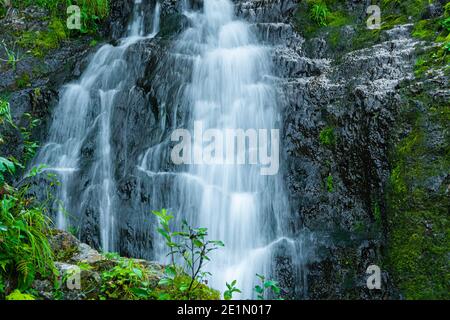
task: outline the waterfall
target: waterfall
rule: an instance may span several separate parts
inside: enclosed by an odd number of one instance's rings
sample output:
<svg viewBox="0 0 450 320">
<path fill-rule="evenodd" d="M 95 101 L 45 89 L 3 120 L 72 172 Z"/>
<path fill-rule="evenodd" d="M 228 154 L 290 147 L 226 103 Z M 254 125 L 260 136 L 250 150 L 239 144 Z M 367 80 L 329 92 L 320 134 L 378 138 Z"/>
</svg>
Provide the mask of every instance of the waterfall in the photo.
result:
<svg viewBox="0 0 450 320">
<path fill-rule="evenodd" d="M 164 164 L 170 144 L 167 140 L 150 147 L 144 155 L 138 167 L 151 182 L 150 198 L 154 209 L 167 208 L 174 213 L 178 227 L 184 218 L 195 227 L 208 227 L 208 239 L 223 240 L 225 247 L 213 253 L 206 268 L 212 275 L 209 284 L 216 289 L 223 290 L 226 283 L 236 280 L 244 298 L 256 297 L 253 288 L 257 283 L 256 273 L 271 277 L 276 273 L 276 258 L 278 254 L 289 257 L 296 267 L 301 251 L 297 243 L 289 238 L 288 223 L 291 215 L 281 172 L 272 176 L 261 175 L 261 165 L 240 164 L 192 164 L 167 170 Z M 270 48 L 260 44 L 249 24 L 235 18 L 233 2 L 226 0 L 205 0 L 203 11 L 184 11 L 192 25 L 176 40 L 171 52 L 170 66 L 181 74 L 191 69 L 192 73 L 187 84 L 177 88 L 177 97 L 162 96 L 161 101 L 171 99 L 171 104 L 176 106 L 171 121 L 172 127 L 186 128 L 191 132 L 195 131 L 195 125 L 200 123 L 204 130 L 213 129 L 222 132 L 231 129 L 261 129 L 270 131 L 281 127 L 276 92 L 273 82 Z M 167 262 L 163 239 L 156 234 L 155 254 L 158 260 Z M 202 149 L 204 144 L 194 142 L 193 150 Z M 181 109 L 187 115 L 185 119 L 175 116 Z M 167 77 L 165 88 L 171 84 Z M 246 157 L 253 151 L 247 150 Z M 161 126 L 168 126 L 162 122 Z"/>
<path fill-rule="evenodd" d="M 144 15 L 141 0 L 136 0 L 133 11 L 133 16 L 129 25 L 126 37 L 121 40 L 118 46 L 107 44 L 103 45 L 95 54 L 79 80 L 65 86 L 60 93 L 60 100 L 54 111 L 52 122 L 49 132 L 48 142 L 40 149 L 34 163 L 42 163 L 47 166 L 45 170 L 57 173 L 61 186 L 55 198 L 59 199 L 56 220 L 57 228 L 68 230 L 70 218 L 79 211 L 93 210 L 87 206 L 94 206 L 99 215 L 100 242 L 102 250 L 107 251 L 115 250 L 115 204 L 111 149 L 111 117 L 116 94 L 122 90 L 127 80 L 128 67 L 124 55 L 128 47 L 140 40 L 154 37 L 159 29 L 160 4 L 156 3 L 153 21 L 153 29 L 149 36 L 144 36 Z M 90 178 L 88 184 L 84 186 L 75 186 L 76 175 L 80 174 L 80 155 L 86 139 L 93 134 L 96 144 L 93 148 L 95 160 L 88 174 Z M 81 191 L 80 196 L 76 190 Z"/>
<path fill-rule="evenodd" d="M 170 158 L 174 143 L 170 135 L 176 128 L 194 132 L 199 125 L 205 130 L 212 129 L 217 132 L 257 130 L 258 147 L 278 155 L 278 142 L 258 133 L 277 132 L 282 126 L 272 68 L 271 48 L 260 43 L 251 26 L 235 16 L 233 3 L 228 0 L 205 0 L 203 10 L 190 9 L 187 1 L 180 4 L 190 25 L 167 46 L 163 43 L 164 55 L 159 50 L 158 37 L 161 6 L 155 2 L 151 30 L 145 33 L 146 17 L 141 0 L 136 0 L 126 36 L 115 46 L 106 43 L 94 54 L 80 79 L 65 86 L 60 93 L 60 100 L 54 111 L 47 143 L 40 150 L 34 163 L 48 164 L 46 170 L 56 173 L 61 183 L 57 196 L 56 220 L 58 228 L 67 229 L 74 224 L 84 228 L 78 235 L 85 241 L 106 251 L 116 251 L 131 256 L 166 261 L 167 248 L 151 222 L 151 210 L 168 209 L 176 215 L 174 230 L 179 228 L 184 218 L 195 227 L 208 227 L 208 239 L 224 241 L 225 246 L 212 254 L 206 270 L 212 273 L 209 285 L 223 291 L 226 283 L 236 280 L 244 298 L 256 297 L 253 289 L 257 282 L 256 273 L 277 279 L 280 261 L 290 274 L 289 284 L 300 282 L 298 271 L 302 257 L 302 246 L 289 228 L 289 222 L 292 217 L 283 182 L 283 167 L 273 175 L 262 175 L 262 169 L 266 168 L 263 155 L 254 148 L 232 154 L 233 158 L 259 156 L 259 163 L 226 164 L 214 162 L 176 165 Z M 148 52 L 153 52 L 150 79 L 143 79 L 146 61 Z M 195 140 L 192 149 L 196 151 L 205 147 L 204 142 Z M 154 44 L 144 44 L 146 39 L 153 39 Z"/>
</svg>

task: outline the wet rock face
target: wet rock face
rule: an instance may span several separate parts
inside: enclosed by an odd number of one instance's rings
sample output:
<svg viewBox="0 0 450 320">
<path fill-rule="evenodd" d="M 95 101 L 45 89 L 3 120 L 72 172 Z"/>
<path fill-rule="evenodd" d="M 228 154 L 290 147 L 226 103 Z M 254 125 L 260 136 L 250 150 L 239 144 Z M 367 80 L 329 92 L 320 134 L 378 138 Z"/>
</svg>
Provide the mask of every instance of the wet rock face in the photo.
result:
<svg viewBox="0 0 450 320">
<path fill-rule="evenodd" d="M 387 153 L 391 129 L 395 124 L 395 117 L 400 99 L 397 86 L 404 80 L 412 77 L 413 58 L 416 42 L 410 38 L 411 26 L 399 26 L 384 33 L 380 44 L 359 50 L 334 51 L 321 35 L 306 40 L 294 31 L 293 9 L 297 1 L 238 1 L 237 10 L 239 15 L 252 21 L 262 40 L 273 46 L 274 68 L 279 89 L 280 111 L 283 115 L 285 180 L 289 189 L 290 201 L 293 210 L 292 223 L 293 229 L 298 233 L 312 232 L 312 238 L 306 245 L 312 248 L 307 257 L 307 289 L 300 296 L 309 298 L 380 299 L 397 297 L 390 276 L 382 269 L 382 290 L 368 290 L 366 286 L 366 268 L 372 264 L 380 264 L 383 256 L 385 230 L 384 219 L 385 212 L 384 189 L 389 172 Z M 285 261 L 279 257 L 279 273 L 289 278 Z M 362 2 L 352 1 L 348 6 L 361 11 Z M 349 37 L 354 32 L 349 29 Z"/>
<path fill-rule="evenodd" d="M 128 21 L 132 13 L 134 0 L 124 0 L 120 1 L 118 0 L 110 1 L 110 14 L 107 21 L 105 23 L 105 27 L 103 31 L 104 35 L 116 40 L 121 38 L 126 31 L 126 26 L 128 25 Z"/>
<path fill-rule="evenodd" d="M 49 14 L 46 10 L 36 6 L 30 6 L 21 11 L 13 8 L 9 9 L 6 15 L 0 22 L 4 29 L 0 31 L 1 36 L 7 43 L 8 49 L 15 51 L 19 61 L 12 67 L 4 62 L 0 66 L 0 92 L 2 96 L 8 96 L 12 119 L 17 127 L 7 126 L 0 126 L 0 134 L 7 143 L 0 145 L 0 153 L 4 156 L 11 156 L 19 160 L 23 159 L 25 151 L 23 138 L 19 128 L 30 128 L 30 116 L 40 121 L 38 126 L 32 129 L 30 138 L 32 141 L 43 142 L 46 138 L 53 108 L 58 103 L 59 95 L 59 89 L 65 84 L 79 77 L 86 66 L 90 55 L 97 50 L 89 45 L 93 37 L 87 36 L 67 40 L 57 48 L 49 51 L 44 57 L 40 58 L 23 52 L 15 45 L 10 45 L 15 41 L 12 32 L 35 31 L 48 31 L 49 21 L 45 19 Z M 109 18 L 99 30 L 102 35 L 114 39 L 119 38 L 127 24 L 132 7 L 133 0 L 124 1 L 110 0 L 111 14 Z M 0 58 L 5 59 L 3 46 L 0 53 Z"/>
</svg>

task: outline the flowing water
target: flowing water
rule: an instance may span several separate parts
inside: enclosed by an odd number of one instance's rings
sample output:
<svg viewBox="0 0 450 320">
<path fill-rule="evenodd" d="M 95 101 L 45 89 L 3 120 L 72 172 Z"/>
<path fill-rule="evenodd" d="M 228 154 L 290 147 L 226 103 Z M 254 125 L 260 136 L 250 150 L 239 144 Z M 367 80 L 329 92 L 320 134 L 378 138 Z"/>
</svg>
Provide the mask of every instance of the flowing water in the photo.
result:
<svg viewBox="0 0 450 320">
<path fill-rule="evenodd" d="M 276 278 L 279 258 L 290 260 L 285 268 L 291 269 L 292 282 L 300 282 L 298 272 L 302 257 L 302 244 L 294 240 L 288 228 L 291 215 L 284 186 L 282 167 L 276 175 L 261 175 L 261 165 L 212 163 L 208 164 L 175 165 L 169 161 L 172 144 L 169 133 L 178 127 L 194 132 L 194 125 L 200 123 L 204 129 L 214 129 L 220 132 L 230 129 L 243 129 L 268 130 L 281 129 L 276 90 L 273 83 L 271 57 L 271 48 L 260 44 L 250 25 L 235 16 L 233 2 L 228 0 L 204 0 L 202 10 L 192 10 L 183 2 L 185 16 L 190 22 L 189 26 L 173 43 L 155 69 L 151 90 L 158 101 L 158 116 L 154 122 L 156 137 L 140 137 L 135 143 L 150 145 L 140 156 L 132 175 L 139 178 L 137 190 L 129 201 L 118 197 L 115 171 L 116 151 L 112 151 L 113 130 L 112 123 L 121 123 L 119 119 L 113 119 L 113 110 L 117 96 L 137 80 L 129 77 L 130 68 L 145 68 L 124 59 L 124 54 L 130 46 L 142 40 L 158 36 L 160 7 L 157 3 L 152 14 L 153 30 L 150 35 L 145 36 L 143 27 L 146 15 L 142 8 L 141 0 L 137 0 L 127 34 L 118 46 L 104 45 L 95 53 L 81 79 L 62 89 L 60 101 L 55 110 L 47 144 L 40 150 L 36 162 L 48 164 L 47 170 L 57 173 L 62 184 L 57 197 L 62 200 L 56 219 L 59 228 L 67 229 L 70 221 L 65 213 L 81 212 L 80 216 L 99 216 L 96 221 L 101 246 L 104 251 L 125 251 L 136 256 L 166 261 L 167 251 L 155 228 L 150 245 L 142 245 L 142 234 L 138 234 L 139 228 L 145 229 L 151 210 L 166 208 L 174 213 L 178 227 L 185 218 L 192 226 L 209 228 L 209 239 L 224 241 L 225 246 L 214 253 L 205 269 L 212 273 L 209 285 L 223 291 L 226 282 L 236 280 L 242 292 L 241 298 L 255 297 L 253 289 L 257 281 L 256 273 Z M 259 138 L 260 146 L 277 153 L 276 144 L 269 137 Z M 118 236 L 124 228 L 129 238 L 125 250 L 122 238 Z M 192 150 L 204 149 L 203 143 L 195 141 Z M 248 156 L 255 150 L 247 150 L 244 155 Z M 87 177 L 81 184 L 80 176 Z M 150 113 L 148 106 L 141 106 Z M 95 141 L 92 147 L 87 141 Z"/>
<path fill-rule="evenodd" d="M 165 171 L 160 160 L 167 155 L 168 143 L 164 142 L 148 149 L 139 168 L 147 174 L 155 186 L 152 193 L 154 209 L 168 208 L 174 213 L 179 226 L 182 219 L 197 227 L 208 227 L 209 239 L 222 240 L 226 247 L 215 252 L 206 268 L 213 275 L 209 281 L 214 288 L 224 289 L 226 282 L 236 280 L 244 298 L 254 297 L 253 288 L 257 281 L 256 272 L 271 277 L 274 273 L 276 256 L 282 249 L 284 255 L 290 256 L 292 263 L 296 263 L 300 252 L 296 243 L 286 237 L 289 233 L 287 227 L 290 215 L 290 211 L 282 179 L 282 171 L 272 176 L 261 175 L 261 165 L 217 163 L 185 166 L 177 172 Z M 184 124 L 193 134 L 195 124 L 201 123 L 204 130 L 213 129 L 223 132 L 228 129 L 268 129 L 280 129 L 280 118 L 276 94 L 271 75 L 272 70 L 270 48 L 259 44 L 249 25 L 235 17 L 233 3 L 228 0 L 205 0 L 203 11 L 184 11 L 192 25 L 179 38 L 171 50 L 174 57 L 173 69 L 192 69 L 192 75 L 175 104 L 189 114 Z M 159 238 L 156 253 L 158 260 L 164 260 L 167 251 L 162 244 L 163 240 Z M 205 146 L 200 142 L 194 142 L 192 150 L 201 150 Z M 167 185 L 171 186 L 161 193 L 159 189 Z M 270 150 L 276 152 L 272 143 Z M 250 154 L 252 150 L 247 150 L 246 155 Z"/>
<path fill-rule="evenodd" d="M 150 35 L 144 37 L 144 13 L 141 6 L 141 0 L 136 0 L 133 15 L 126 37 L 122 39 L 118 47 L 107 44 L 101 47 L 92 58 L 87 68 L 79 80 L 64 87 L 60 95 L 60 101 L 54 112 L 47 144 L 41 149 L 34 162 L 46 164 L 46 170 L 56 172 L 61 183 L 61 187 L 56 197 L 61 200 L 56 217 L 56 226 L 61 229 L 69 229 L 69 213 L 78 211 L 91 199 L 95 199 L 95 205 L 99 212 L 100 236 L 101 247 L 105 251 L 115 250 L 115 242 L 114 183 L 112 168 L 111 145 L 111 119 L 113 102 L 116 95 L 122 88 L 126 81 L 128 68 L 124 55 L 128 47 L 137 41 L 155 36 L 159 30 L 159 3 L 156 4 L 153 20 L 153 29 Z M 90 178 L 89 185 L 85 186 L 81 197 L 76 196 L 72 190 L 74 178 L 80 168 L 80 153 L 86 138 L 93 133 L 96 135 L 96 160 L 89 174 Z"/>
</svg>

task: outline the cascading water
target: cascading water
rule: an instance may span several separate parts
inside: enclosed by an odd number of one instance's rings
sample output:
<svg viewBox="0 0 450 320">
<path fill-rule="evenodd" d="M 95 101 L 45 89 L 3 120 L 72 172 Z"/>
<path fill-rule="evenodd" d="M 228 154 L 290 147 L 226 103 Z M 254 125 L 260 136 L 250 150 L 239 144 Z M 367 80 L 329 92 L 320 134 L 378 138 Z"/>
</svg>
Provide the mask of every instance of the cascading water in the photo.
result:
<svg viewBox="0 0 450 320">
<path fill-rule="evenodd" d="M 143 157 L 139 169 L 146 174 L 152 185 L 151 200 L 152 209 L 167 208 L 174 212 L 178 228 L 183 218 L 193 225 L 208 228 L 208 239 L 223 240 L 225 248 L 216 251 L 206 269 L 212 274 L 209 284 L 218 289 L 225 288 L 225 283 L 236 279 L 244 299 L 254 296 L 253 288 L 257 281 L 256 273 L 263 274 L 269 277 L 274 275 L 276 257 L 282 250 L 282 255 L 291 259 L 291 263 L 297 267 L 301 252 L 298 244 L 288 238 L 289 207 L 282 180 L 282 172 L 272 176 L 261 175 L 261 165 L 197 164 L 166 170 L 163 164 L 169 152 L 170 141 L 166 140 L 149 148 Z M 280 120 L 277 110 L 277 101 L 275 89 L 272 83 L 270 48 L 259 44 L 249 25 L 235 17 L 233 3 L 228 0 L 205 0 L 203 11 L 184 11 L 192 24 L 177 40 L 171 51 L 171 65 L 176 70 L 193 70 L 188 84 L 177 89 L 178 94 L 171 102 L 175 107 L 171 128 L 182 127 L 194 132 L 194 125 L 201 123 L 203 130 L 214 129 L 224 132 L 228 129 L 263 129 L 270 130 L 279 128 Z M 167 253 L 162 240 L 157 236 L 155 252 L 157 260 L 164 261 Z M 192 149 L 197 150 L 204 148 L 203 142 L 194 142 Z M 180 108 L 188 116 L 181 120 L 176 115 Z M 267 142 L 272 148 L 272 152 L 277 152 L 275 145 Z M 169 96 L 162 96 L 161 100 L 168 100 Z M 253 150 L 247 150 L 247 156 Z M 294 270 L 294 277 L 298 276 Z"/>
<path fill-rule="evenodd" d="M 114 183 L 112 168 L 111 145 L 111 117 L 116 94 L 123 89 L 127 79 L 128 67 L 124 57 L 125 52 L 131 45 L 140 40 L 154 37 L 159 30 L 159 24 L 160 4 L 156 3 L 153 21 L 153 29 L 150 35 L 144 37 L 144 16 L 141 0 L 136 0 L 132 19 L 130 23 L 126 37 L 122 39 L 118 47 L 107 44 L 101 47 L 92 58 L 86 70 L 78 81 L 65 86 L 62 91 L 60 101 L 54 112 L 47 144 L 41 148 L 34 163 L 47 164 L 46 170 L 56 172 L 62 185 L 56 197 L 61 200 L 57 213 L 56 222 L 58 228 L 67 230 L 70 218 L 66 213 L 74 213 L 91 209 L 86 206 L 95 199 L 95 208 L 99 214 L 100 241 L 103 251 L 115 250 L 115 242 Z M 80 169 L 80 154 L 87 137 L 95 134 L 95 160 L 88 174 L 90 178 L 88 184 L 80 188 L 74 184 L 75 177 Z M 81 195 L 77 195 L 77 190 L 81 191 Z"/>
<path fill-rule="evenodd" d="M 171 47 L 164 46 L 164 55 L 160 52 L 147 83 L 142 78 L 145 73 L 140 63 L 149 57 L 142 52 L 151 52 L 161 44 L 144 44 L 146 39 L 155 37 L 159 29 L 160 5 L 154 5 L 153 29 L 148 36 L 144 36 L 145 17 L 142 0 L 136 0 L 127 35 L 118 46 L 104 45 L 95 53 L 81 79 L 63 88 L 60 101 L 55 110 L 47 144 L 41 149 L 35 162 L 47 164 L 47 170 L 57 173 L 62 184 L 57 197 L 62 200 L 56 219 L 59 228 L 66 229 L 73 223 L 83 229 L 79 233 L 82 240 L 106 251 L 117 251 L 132 256 L 165 261 L 167 252 L 164 243 L 150 227 L 150 211 L 166 208 L 174 213 L 179 227 L 184 218 L 193 226 L 209 228 L 208 239 L 223 240 L 225 248 L 216 251 L 206 267 L 212 274 L 209 285 L 220 290 L 225 287 L 225 282 L 236 280 L 244 298 L 254 297 L 253 288 L 257 281 L 256 272 L 276 279 L 280 257 L 289 272 L 289 281 L 297 291 L 302 254 L 302 247 L 289 230 L 290 210 L 283 184 L 282 171 L 274 175 L 261 175 L 262 165 L 213 163 L 209 164 L 175 165 L 170 158 L 173 143 L 170 136 L 174 129 L 181 128 L 194 132 L 195 125 L 200 123 L 204 130 L 213 129 L 221 132 L 231 129 L 271 131 L 280 128 L 276 91 L 271 74 L 271 48 L 260 44 L 250 25 L 235 18 L 233 2 L 226 0 L 205 0 L 202 12 L 189 9 L 186 0 L 182 3 L 185 17 L 190 20 L 189 27 L 175 39 Z M 265 135 L 259 138 L 259 148 L 266 148 L 277 154 L 276 144 Z M 202 149 L 204 144 L 194 141 L 193 150 Z M 244 155 L 248 156 L 255 150 L 247 150 Z M 67 218 L 65 211 L 76 216 Z"/>
</svg>

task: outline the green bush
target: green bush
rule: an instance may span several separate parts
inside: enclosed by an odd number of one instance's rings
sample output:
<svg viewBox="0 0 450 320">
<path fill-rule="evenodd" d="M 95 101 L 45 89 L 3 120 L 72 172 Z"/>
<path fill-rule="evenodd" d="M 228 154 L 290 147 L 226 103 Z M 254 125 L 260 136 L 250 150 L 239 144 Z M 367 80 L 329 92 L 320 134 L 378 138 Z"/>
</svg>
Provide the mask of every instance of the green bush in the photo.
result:
<svg viewBox="0 0 450 320">
<path fill-rule="evenodd" d="M 55 270 L 53 262 L 53 254 L 47 238 L 47 233 L 50 227 L 51 222 L 47 215 L 46 203 L 38 203 L 33 197 L 29 195 L 30 184 L 23 180 L 20 188 L 15 188 L 8 185 L 5 181 L 5 174 L 14 175 L 18 164 L 4 158 L 0 158 L 0 192 L 1 196 L 0 205 L 0 273 L 3 278 L 10 279 L 14 279 L 19 290 L 27 290 L 37 275 L 46 277 L 52 275 Z M 33 169 L 25 180 L 39 174 L 40 169 Z"/>
<path fill-rule="evenodd" d="M 150 276 L 143 266 L 129 259 L 119 258 L 117 265 L 110 270 L 103 272 L 101 276 L 102 278 L 102 282 L 100 299 L 111 299 L 116 300 L 120 299 L 131 300 L 149 299 L 152 291 L 151 288 Z"/>
</svg>

